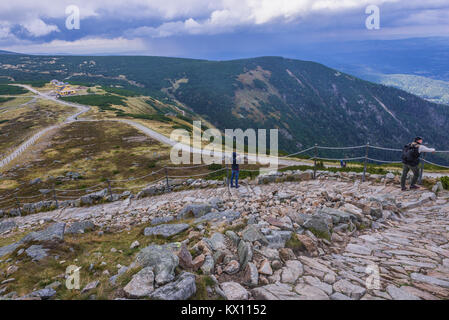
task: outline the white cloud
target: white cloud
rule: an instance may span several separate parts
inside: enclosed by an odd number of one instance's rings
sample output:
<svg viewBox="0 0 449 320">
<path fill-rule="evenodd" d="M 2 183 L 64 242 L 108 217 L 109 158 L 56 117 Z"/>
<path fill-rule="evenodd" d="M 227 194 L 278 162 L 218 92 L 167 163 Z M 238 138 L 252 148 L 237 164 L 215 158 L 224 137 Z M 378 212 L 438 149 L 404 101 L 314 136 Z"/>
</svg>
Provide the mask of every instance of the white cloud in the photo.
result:
<svg viewBox="0 0 449 320">
<path fill-rule="evenodd" d="M 33 19 L 22 24 L 22 25 L 32 36 L 37 37 L 44 36 L 53 32 L 59 31 L 59 28 L 55 25 L 49 25 L 40 19 Z"/>
</svg>

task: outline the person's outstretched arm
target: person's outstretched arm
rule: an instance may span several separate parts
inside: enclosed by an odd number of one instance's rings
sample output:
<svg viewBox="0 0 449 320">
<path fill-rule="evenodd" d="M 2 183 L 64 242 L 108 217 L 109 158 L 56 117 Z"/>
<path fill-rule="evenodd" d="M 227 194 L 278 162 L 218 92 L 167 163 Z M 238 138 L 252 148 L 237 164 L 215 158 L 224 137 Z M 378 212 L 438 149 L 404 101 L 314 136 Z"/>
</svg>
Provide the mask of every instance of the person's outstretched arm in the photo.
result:
<svg viewBox="0 0 449 320">
<path fill-rule="evenodd" d="M 419 148 L 419 153 L 432 153 L 436 151 L 434 148 L 429 148 L 423 145 L 420 145 Z"/>
</svg>

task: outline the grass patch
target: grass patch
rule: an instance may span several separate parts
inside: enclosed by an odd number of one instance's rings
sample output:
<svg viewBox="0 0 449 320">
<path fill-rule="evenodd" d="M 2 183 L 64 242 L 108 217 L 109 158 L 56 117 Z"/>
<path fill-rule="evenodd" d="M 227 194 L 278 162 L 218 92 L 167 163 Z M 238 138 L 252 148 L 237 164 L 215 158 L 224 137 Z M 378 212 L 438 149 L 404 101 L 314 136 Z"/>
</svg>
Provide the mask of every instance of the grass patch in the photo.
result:
<svg viewBox="0 0 449 320">
<path fill-rule="evenodd" d="M 9 101 L 14 100 L 14 98 L 10 97 L 0 97 L 0 104 L 3 103 L 5 103 Z"/>
<path fill-rule="evenodd" d="M 444 189 L 447 190 L 449 190 L 449 178 L 448 176 L 444 176 L 443 178 L 442 176 L 440 180 L 442 184 Z"/>
<path fill-rule="evenodd" d="M 17 95 L 24 94 L 28 92 L 29 91 L 21 87 L 9 85 L 0 85 L 0 95 Z"/>
<path fill-rule="evenodd" d="M 110 94 L 101 95 L 97 94 L 88 94 L 90 95 L 74 96 L 64 97 L 60 98 L 61 100 L 87 105 L 100 107 L 103 110 L 111 110 L 110 106 L 115 105 L 126 106 L 125 98 Z M 113 108 L 113 112 L 119 110 Z"/>
</svg>

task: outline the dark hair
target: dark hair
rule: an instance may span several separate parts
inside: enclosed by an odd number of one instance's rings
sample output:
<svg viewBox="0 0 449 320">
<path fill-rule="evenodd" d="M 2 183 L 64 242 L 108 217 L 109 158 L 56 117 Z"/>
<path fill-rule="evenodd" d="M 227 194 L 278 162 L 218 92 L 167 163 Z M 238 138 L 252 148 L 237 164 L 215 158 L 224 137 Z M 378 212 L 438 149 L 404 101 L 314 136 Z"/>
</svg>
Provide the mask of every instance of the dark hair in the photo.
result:
<svg viewBox="0 0 449 320">
<path fill-rule="evenodd" d="M 418 136 L 418 138 L 417 136 L 414 140 L 414 142 L 418 142 L 418 141 L 423 139 L 423 138 Z"/>
</svg>

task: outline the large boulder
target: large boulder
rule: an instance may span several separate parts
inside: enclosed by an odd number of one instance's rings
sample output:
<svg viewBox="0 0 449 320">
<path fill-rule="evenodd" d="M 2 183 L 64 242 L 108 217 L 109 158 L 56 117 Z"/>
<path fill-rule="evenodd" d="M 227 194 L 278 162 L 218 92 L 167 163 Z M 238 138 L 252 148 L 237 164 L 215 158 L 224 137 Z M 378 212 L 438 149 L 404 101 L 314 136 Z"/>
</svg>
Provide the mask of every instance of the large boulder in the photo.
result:
<svg viewBox="0 0 449 320">
<path fill-rule="evenodd" d="M 308 229 L 316 236 L 320 238 L 324 238 L 329 240 L 331 236 L 330 231 L 330 230 L 332 226 L 332 220 L 331 218 L 329 222 L 329 217 L 330 216 L 317 213 L 313 215 L 306 221 L 305 222 L 303 226 Z"/>
<path fill-rule="evenodd" d="M 199 223 L 207 221 L 222 221 L 231 222 L 239 218 L 241 214 L 240 212 L 229 210 L 221 212 L 211 212 L 199 218 L 195 219 L 195 223 Z"/>
<path fill-rule="evenodd" d="M 242 286 L 238 283 L 234 282 L 225 282 L 221 284 L 221 288 L 226 296 L 227 300 L 248 300 L 248 295 L 249 297 L 248 291 Z"/>
<path fill-rule="evenodd" d="M 162 225 L 158 225 L 154 227 L 149 227 L 144 229 L 144 235 L 147 236 L 160 236 L 164 238 L 167 238 L 173 236 L 182 232 L 188 229 L 190 225 L 186 224 L 164 224 Z"/>
<path fill-rule="evenodd" d="M 154 290 L 154 275 L 152 267 L 145 267 L 133 276 L 130 282 L 124 287 L 124 291 L 126 295 L 130 298 L 139 298 L 149 296 Z"/>
<path fill-rule="evenodd" d="M 43 259 L 48 256 L 48 249 L 46 249 L 40 245 L 33 245 L 24 251 L 26 252 L 26 253 L 32 260 L 39 261 Z"/>
<path fill-rule="evenodd" d="M 0 234 L 4 232 L 9 231 L 14 228 L 16 227 L 16 223 L 13 221 L 3 221 L 5 222 L 0 222 Z"/>
<path fill-rule="evenodd" d="M 210 204 L 202 203 L 200 204 L 189 204 L 184 207 L 178 214 L 177 219 L 196 218 L 197 218 L 201 217 L 210 212 L 212 208 Z"/>
<path fill-rule="evenodd" d="M 292 233 L 291 231 L 272 231 L 270 235 L 266 235 L 267 244 L 268 248 L 277 249 L 284 248 L 287 241 L 289 241 L 291 237 Z"/>
<path fill-rule="evenodd" d="M 186 300 L 192 297 L 196 292 L 195 275 L 187 272 L 182 272 L 179 276 L 175 281 L 165 285 L 155 290 L 150 296 L 152 299 L 159 300 Z"/>
<path fill-rule="evenodd" d="M 94 229 L 95 227 L 95 225 L 90 221 L 79 221 L 72 223 L 70 226 L 65 229 L 65 234 L 74 234 L 85 233 L 85 231 L 89 231 Z"/>
<path fill-rule="evenodd" d="M 64 239 L 65 223 L 56 223 L 41 231 L 33 232 L 32 232 L 20 240 L 19 243 L 25 243 L 33 241 L 63 241 Z"/>
<path fill-rule="evenodd" d="M 277 282 L 277 283 L 264 286 L 256 288 L 251 290 L 252 295 L 255 300 L 299 300 L 300 296 L 296 293 L 292 291 L 291 285 L 284 284 Z"/>
<path fill-rule="evenodd" d="M 237 250 L 240 265 L 242 269 L 247 267 L 248 262 L 252 261 L 253 255 L 253 251 L 251 245 L 247 242 L 243 240 L 242 239 L 239 243 Z"/>
<path fill-rule="evenodd" d="M 262 243 L 267 243 L 267 241 L 265 237 L 256 225 L 248 225 L 242 232 L 242 236 L 243 240 L 250 242 L 253 242 L 258 241 Z"/>
<path fill-rule="evenodd" d="M 140 251 L 136 257 L 136 263 L 144 267 L 153 267 L 153 271 L 155 274 L 155 280 L 158 285 L 161 285 L 171 281 L 175 278 L 174 271 L 178 265 L 179 261 L 177 256 L 173 252 L 167 245 L 162 246 L 158 245 L 150 245 Z"/>
</svg>

